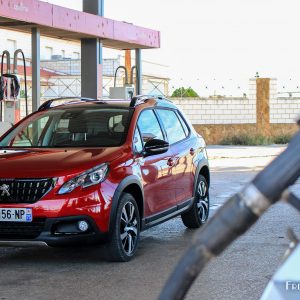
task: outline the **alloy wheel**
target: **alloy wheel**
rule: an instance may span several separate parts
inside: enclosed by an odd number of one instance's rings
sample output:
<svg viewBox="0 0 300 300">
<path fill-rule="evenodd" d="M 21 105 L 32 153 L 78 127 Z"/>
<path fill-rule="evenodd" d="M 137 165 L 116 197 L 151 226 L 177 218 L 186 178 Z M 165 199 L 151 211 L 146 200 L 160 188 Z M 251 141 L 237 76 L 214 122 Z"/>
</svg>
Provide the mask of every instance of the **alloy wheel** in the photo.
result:
<svg viewBox="0 0 300 300">
<path fill-rule="evenodd" d="M 120 226 L 120 236 L 123 249 L 124 250 L 126 254 L 130 256 L 134 251 L 137 243 L 138 237 L 138 224 L 136 210 L 134 206 L 131 202 L 127 202 L 123 207 L 121 215 Z"/>
<path fill-rule="evenodd" d="M 206 183 L 202 180 L 200 180 L 198 185 L 197 192 L 197 205 L 199 217 L 201 222 L 203 223 L 207 220 L 209 211 L 209 200 L 208 187 Z"/>
</svg>

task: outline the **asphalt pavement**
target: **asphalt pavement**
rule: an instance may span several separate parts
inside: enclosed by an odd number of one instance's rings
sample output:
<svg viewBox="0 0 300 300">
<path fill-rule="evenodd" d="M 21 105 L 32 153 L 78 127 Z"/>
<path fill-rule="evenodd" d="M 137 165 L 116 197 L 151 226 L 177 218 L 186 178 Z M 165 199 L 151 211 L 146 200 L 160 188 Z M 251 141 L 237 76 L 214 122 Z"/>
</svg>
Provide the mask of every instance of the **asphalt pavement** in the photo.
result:
<svg viewBox="0 0 300 300">
<path fill-rule="evenodd" d="M 103 260 L 102 248 L 72 248 L 60 249 L 48 248 L 44 249 L 38 248 L 0 248 L 0 300 L 9 299 L 109 299 L 131 300 L 135 299 L 144 300 L 156 299 L 164 283 L 180 257 L 197 232 L 193 230 L 186 230 L 179 217 L 142 233 L 140 245 L 136 258 L 128 263 L 113 263 Z M 270 209 L 248 233 L 238 240 L 222 255 L 214 260 L 197 279 L 189 293 L 186 299 L 259 299 L 265 287 L 281 261 L 288 244 L 286 233 L 287 228 L 291 226 L 300 237 L 300 219 L 297 211 L 285 204 L 280 203 Z M 275 146 L 271 147 L 210 147 L 208 151 L 211 158 L 211 213 L 213 214 L 230 196 L 238 191 L 248 182 L 268 163 L 283 150 L 284 146 Z M 300 196 L 300 182 L 293 189 Z"/>
</svg>

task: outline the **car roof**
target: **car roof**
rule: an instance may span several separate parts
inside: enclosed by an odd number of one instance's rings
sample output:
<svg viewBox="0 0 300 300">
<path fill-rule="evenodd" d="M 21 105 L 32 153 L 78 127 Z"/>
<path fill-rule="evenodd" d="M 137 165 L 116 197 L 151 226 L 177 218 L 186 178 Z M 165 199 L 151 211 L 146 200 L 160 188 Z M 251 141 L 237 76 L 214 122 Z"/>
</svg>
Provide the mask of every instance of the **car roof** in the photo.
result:
<svg viewBox="0 0 300 300">
<path fill-rule="evenodd" d="M 51 99 L 45 102 L 40 106 L 39 111 L 42 111 L 55 108 L 64 108 L 68 109 L 75 108 L 90 108 L 92 107 L 97 108 L 101 107 L 120 108 L 135 108 L 138 106 L 145 104 L 151 105 L 149 100 L 152 100 L 153 106 L 166 107 L 170 108 L 177 109 L 176 105 L 173 104 L 169 99 L 161 97 L 151 96 L 138 96 L 134 97 L 130 100 L 118 99 L 102 99 L 80 98 L 73 97 L 67 98 L 61 98 Z"/>
</svg>

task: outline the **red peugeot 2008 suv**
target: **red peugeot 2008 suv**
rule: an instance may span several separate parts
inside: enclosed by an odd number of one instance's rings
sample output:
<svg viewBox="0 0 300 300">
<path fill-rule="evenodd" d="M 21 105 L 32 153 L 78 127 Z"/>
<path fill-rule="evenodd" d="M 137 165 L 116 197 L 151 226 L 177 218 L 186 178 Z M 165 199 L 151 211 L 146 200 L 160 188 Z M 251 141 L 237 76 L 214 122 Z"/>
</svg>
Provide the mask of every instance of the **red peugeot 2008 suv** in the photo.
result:
<svg viewBox="0 0 300 300">
<path fill-rule="evenodd" d="M 88 244 L 105 242 L 111 261 L 128 261 L 135 255 L 141 231 L 181 214 L 183 224 L 190 228 L 200 227 L 207 220 L 209 212 L 209 183 L 210 179 L 207 155 L 203 138 L 197 134 L 179 109 L 168 99 L 140 96 L 128 101 L 111 101 L 83 99 L 56 99 L 45 102 L 38 111 L 25 118 L 2 136 L 0 140 L 0 245 L 31 245 L 60 246 L 78 243 Z"/>
</svg>

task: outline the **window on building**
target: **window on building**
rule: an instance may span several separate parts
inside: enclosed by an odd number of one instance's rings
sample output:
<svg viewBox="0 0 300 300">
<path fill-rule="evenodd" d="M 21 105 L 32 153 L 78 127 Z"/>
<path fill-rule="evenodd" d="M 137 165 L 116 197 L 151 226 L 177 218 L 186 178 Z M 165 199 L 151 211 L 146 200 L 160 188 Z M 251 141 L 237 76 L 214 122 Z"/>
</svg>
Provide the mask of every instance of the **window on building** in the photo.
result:
<svg viewBox="0 0 300 300">
<path fill-rule="evenodd" d="M 50 60 L 51 60 L 53 53 L 53 48 L 51 47 L 46 46 L 45 49 L 45 59 Z"/>
<path fill-rule="evenodd" d="M 9 51 L 12 56 L 15 51 L 16 49 L 17 51 L 17 44 L 16 40 L 11 39 L 7 39 L 7 44 L 5 48 Z"/>
<path fill-rule="evenodd" d="M 73 52 L 73 58 L 76 59 L 80 59 L 80 53 L 78 52 Z"/>
</svg>

